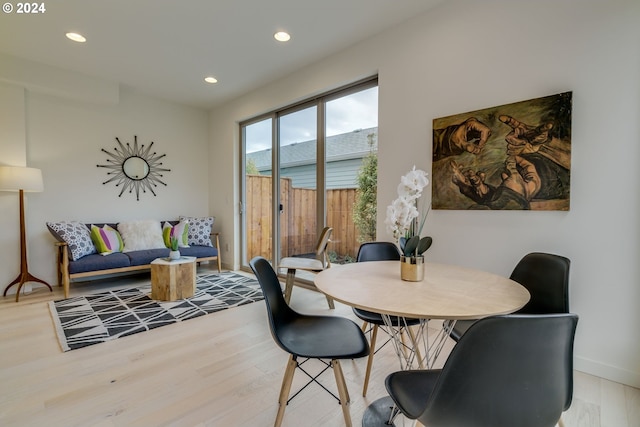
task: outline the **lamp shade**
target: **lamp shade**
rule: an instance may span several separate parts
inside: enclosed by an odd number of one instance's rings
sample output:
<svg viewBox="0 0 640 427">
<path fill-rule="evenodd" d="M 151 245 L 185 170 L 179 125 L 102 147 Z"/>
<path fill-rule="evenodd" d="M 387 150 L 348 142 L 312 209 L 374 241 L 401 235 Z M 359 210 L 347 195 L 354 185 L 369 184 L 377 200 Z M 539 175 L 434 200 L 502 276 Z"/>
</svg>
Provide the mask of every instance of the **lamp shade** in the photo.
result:
<svg viewBox="0 0 640 427">
<path fill-rule="evenodd" d="M 43 192 L 43 184 L 42 173 L 40 169 L 26 167 L 0 166 L 0 191 L 17 191 L 22 190 L 26 192 Z"/>
</svg>

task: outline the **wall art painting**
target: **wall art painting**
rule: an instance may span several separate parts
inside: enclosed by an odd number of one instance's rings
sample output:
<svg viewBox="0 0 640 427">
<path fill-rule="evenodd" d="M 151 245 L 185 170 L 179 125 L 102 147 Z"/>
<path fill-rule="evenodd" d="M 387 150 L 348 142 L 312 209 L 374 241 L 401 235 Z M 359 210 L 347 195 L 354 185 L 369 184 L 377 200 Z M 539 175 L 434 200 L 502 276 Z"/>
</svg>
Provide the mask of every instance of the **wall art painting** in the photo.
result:
<svg viewBox="0 0 640 427">
<path fill-rule="evenodd" d="M 472 209 L 499 210 L 551 210 L 568 211 L 570 203 L 572 91 L 554 95 L 440 118 L 433 119 L 433 131 L 432 208 L 437 209 L 463 210 Z"/>
</svg>

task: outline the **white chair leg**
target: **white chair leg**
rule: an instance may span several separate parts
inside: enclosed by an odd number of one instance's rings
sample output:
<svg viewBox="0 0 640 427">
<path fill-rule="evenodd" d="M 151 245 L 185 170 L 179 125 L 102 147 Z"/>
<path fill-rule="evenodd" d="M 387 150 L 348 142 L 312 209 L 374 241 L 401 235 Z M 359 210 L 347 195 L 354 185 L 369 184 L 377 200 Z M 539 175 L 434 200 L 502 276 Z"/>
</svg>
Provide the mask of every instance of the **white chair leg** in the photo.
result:
<svg viewBox="0 0 640 427">
<path fill-rule="evenodd" d="M 425 369 L 425 367 L 422 356 L 420 352 L 420 347 L 415 334 L 411 327 L 408 327 L 404 329 L 406 329 L 408 333 L 411 340 L 411 346 L 415 352 L 415 355 L 418 362 L 418 365 L 419 369 Z"/>
</svg>

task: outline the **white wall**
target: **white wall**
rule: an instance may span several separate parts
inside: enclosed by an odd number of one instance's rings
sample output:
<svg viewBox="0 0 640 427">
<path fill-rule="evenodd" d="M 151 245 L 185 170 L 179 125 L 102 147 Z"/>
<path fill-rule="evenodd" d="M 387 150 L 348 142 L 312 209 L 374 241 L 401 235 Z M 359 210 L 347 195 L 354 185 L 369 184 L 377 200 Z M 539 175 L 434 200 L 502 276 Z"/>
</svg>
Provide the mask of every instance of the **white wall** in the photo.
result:
<svg viewBox="0 0 640 427">
<path fill-rule="evenodd" d="M 23 88 L 0 83 L 0 166 L 26 166 L 26 161 L 25 96 Z M 20 260 L 19 246 L 15 246 L 20 238 L 18 218 L 19 206 L 18 192 L 0 192 L 0 218 L 10 218 L 15 215 L 16 221 L 12 227 L 4 227 L 0 234 L 0 253 L 5 263 L 19 266 Z M 4 279 L 0 286 L 4 286 L 14 280 L 20 270 L 5 271 L 8 269 L 0 269 L 0 278 Z M 27 283 L 24 290 L 30 290 L 31 285 Z M 10 251 L 6 249 L 15 247 L 17 250 Z"/>
<path fill-rule="evenodd" d="M 435 242 L 427 254 L 430 261 L 454 263 L 508 275 L 518 260 L 529 251 L 543 251 L 567 255 L 572 261 L 570 290 L 572 311 L 580 315 L 575 352 L 577 369 L 640 387 L 640 342 L 636 329 L 640 326 L 640 288 L 638 284 L 640 183 L 633 170 L 639 157 L 640 76 L 640 2 L 633 0 L 484 0 L 451 0 L 430 12 L 213 111 L 210 122 L 211 141 L 210 172 L 212 181 L 236 183 L 210 191 L 210 209 L 217 211 L 224 240 L 231 248 L 224 256 L 238 267 L 238 211 L 237 207 L 238 121 L 374 73 L 379 72 L 379 239 L 391 239 L 383 227 L 385 207 L 393 199 L 399 177 L 414 165 L 431 170 L 431 123 L 434 118 L 573 90 L 572 169 L 571 212 L 432 211 L 426 225 Z"/>
<path fill-rule="evenodd" d="M 25 165 L 14 159 L 5 158 L 4 146 L 10 152 L 26 151 L 26 165 L 42 169 L 45 192 L 26 194 L 26 216 L 30 272 L 54 285 L 56 280 L 54 240 L 46 228 L 45 221 L 76 220 L 84 222 L 116 222 L 132 219 L 177 219 L 178 215 L 208 216 L 208 115 L 206 111 L 183 106 L 146 96 L 126 87 L 100 82 L 95 85 L 82 78 L 78 79 L 82 84 L 74 89 L 74 73 L 54 69 L 65 83 L 59 84 L 49 78 L 38 81 L 38 75 L 51 75 L 52 69 L 31 63 L 28 82 L 0 83 L 0 88 L 10 88 L 8 97 L 6 91 L 0 92 L 0 111 L 6 110 L 18 117 L 21 111 L 25 118 L 21 125 L 26 138 L 3 142 L 0 164 Z M 96 164 L 106 164 L 109 157 L 101 149 L 112 151 L 116 145 L 115 136 L 123 142 L 132 142 L 136 134 L 140 145 L 154 141 L 153 151 L 166 155 L 163 166 L 172 169 L 162 177 L 167 185 L 156 188 L 156 197 L 149 193 L 141 194 L 139 202 L 132 193 L 118 196 L 120 190 L 113 184 L 102 185 L 107 179 L 106 169 L 98 168 Z M 0 283 L 8 283 L 19 273 L 18 220 L 18 193 L 0 193 L 0 210 L 6 225 L 0 229 L 1 254 L 0 258 Z M 22 103 L 15 103 L 17 92 Z"/>
</svg>

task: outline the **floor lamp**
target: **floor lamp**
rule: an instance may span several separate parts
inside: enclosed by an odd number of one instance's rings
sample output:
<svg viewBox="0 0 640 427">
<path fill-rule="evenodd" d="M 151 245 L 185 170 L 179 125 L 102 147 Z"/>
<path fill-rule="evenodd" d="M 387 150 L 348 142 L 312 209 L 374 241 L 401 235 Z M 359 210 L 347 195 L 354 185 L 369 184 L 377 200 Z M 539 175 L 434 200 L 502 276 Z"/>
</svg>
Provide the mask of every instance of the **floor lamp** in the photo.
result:
<svg viewBox="0 0 640 427">
<path fill-rule="evenodd" d="M 21 289 L 24 284 L 28 282 L 39 282 L 45 284 L 52 291 L 52 287 L 46 282 L 30 274 L 28 270 L 25 222 L 24 211 L 24 192 L 39 192 L 43 191 L 43 183 L 41 170 L 33 168 L 23 167 L 0 166 L 0 191 L 19 191 L 20 221 L 20 239 L 21 261 L 21 271 L 17 278 L 15 279 L 5 288 L 3 296 L 6 296 L 7 292 L 13 285 L 18 284 L 16 295 L 16 302 L 18 302 Z"/>
</svg>

